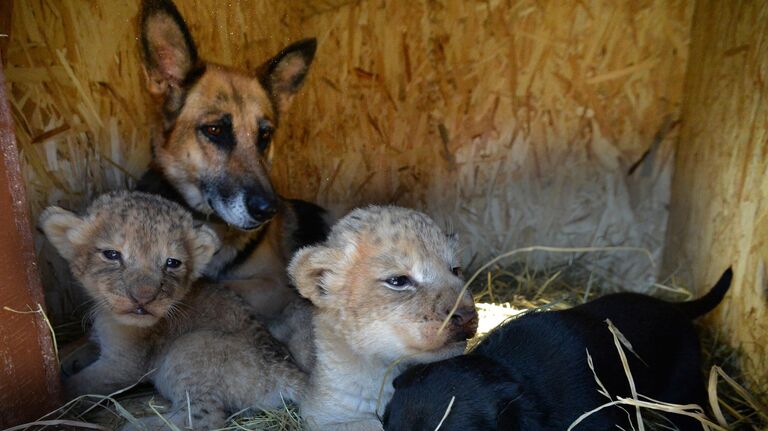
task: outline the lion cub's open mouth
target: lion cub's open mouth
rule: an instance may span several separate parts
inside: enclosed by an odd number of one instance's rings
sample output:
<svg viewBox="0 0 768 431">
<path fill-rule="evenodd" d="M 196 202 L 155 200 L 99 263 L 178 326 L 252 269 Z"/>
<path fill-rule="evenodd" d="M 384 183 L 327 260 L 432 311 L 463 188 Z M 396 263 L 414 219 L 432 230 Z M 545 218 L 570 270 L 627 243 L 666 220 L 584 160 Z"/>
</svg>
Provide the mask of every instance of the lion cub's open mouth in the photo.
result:
<svg viewBox="0 0 768 431">
<path fill-rule="evenodd" d="M 137 315 L 151 315 L 151 313 L 141 306 L 139 306 L 130 312 L 131 313 Z"/>
</svg>

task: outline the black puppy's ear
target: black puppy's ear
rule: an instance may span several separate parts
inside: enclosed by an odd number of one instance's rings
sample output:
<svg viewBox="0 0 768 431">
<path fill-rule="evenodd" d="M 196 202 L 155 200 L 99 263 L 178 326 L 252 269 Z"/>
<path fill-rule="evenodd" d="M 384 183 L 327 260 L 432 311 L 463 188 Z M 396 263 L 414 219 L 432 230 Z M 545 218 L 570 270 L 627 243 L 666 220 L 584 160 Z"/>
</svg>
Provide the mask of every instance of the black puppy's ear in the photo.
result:
<svg viewBox="0 0 768 431">
<path fill-rule="evenodd" d="M 393 388 L 397 390 L 397 389 L 419 383 L 425 378 L 426 374 L 429 370 L 429 364 L 417 364 L 413 365 L 393 380 Z"/>
<path fill-rule="evenodd" d="M 179 88 L 199 62 L 196 47 L 187 27 L 180 13 L 172 1 L 168 0 L 143 0 L 140 24 L 142 55 L 148 81 L 148 87 L 151 94 L 159 96 L 167 96 L 173 88 Z"/>
<path fill-rule="evenodd" d="M 403 376 L 399 376 L 395 378 L 392 383 L 394 389 L 396 390 L 402 387 L 403 383 Z"/>
<path fill-rule="evenodd" d="M 314 57 L 318 41 L 314 38 L 307 38 L 294 43 L 288 46 L 258 68 L 256 73 L 262 84 L 273 97 L 279 113 L 285 112 L 291 104 L 293 97 L 301 87 Z"/>
</svg>

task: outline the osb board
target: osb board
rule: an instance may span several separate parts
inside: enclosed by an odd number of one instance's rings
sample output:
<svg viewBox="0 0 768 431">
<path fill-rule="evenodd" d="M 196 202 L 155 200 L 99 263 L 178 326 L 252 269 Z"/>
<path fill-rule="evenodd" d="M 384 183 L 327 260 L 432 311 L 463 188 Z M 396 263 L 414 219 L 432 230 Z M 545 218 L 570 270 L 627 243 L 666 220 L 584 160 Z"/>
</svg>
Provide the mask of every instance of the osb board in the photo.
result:
<svg viewBox="0 0 768 431">
<path fill-rule="evenodd" d="M 147 94 L 138 50 L 137 17 L 140 1 L 120 1 L 32 0 L 17 3 L 13 9 L 11 42 L 8 48 L 7 73 L 24 177 L 26 181 L 33 218 L 47 205 L 56 204 L 75 209 L 81 208 L 95 195 L 105 190 L 128 187 L 146 169 L 150 156 L 150 135 L 155 123 L 156 111 Z M 303 35 L 297 15 L 288 2 L 264 0 L 227 2 L 225 7 L 219 0 L 181 0 L 177 4 L 197 42 L 200 54 L 207 60 L 246 67 L 255 67 L 284 46 Z M 75 289 L 64 288 L 66 277 L 60 260 L 45 258 L 56 253 L 44 248 L 43 265 L 49 303 L 54 305 L 53 314 L 74 309 L 82 300 Z M 38 236 L 38 246 L 45 242 Z"/>
<path fill-rule="evenodd" d="M 633 245 L 649 248 L 658 259 L 663 242 L 671 158 L 669 149 L 675 137 L 686 63 L 692 3 L 685 1 L 451 1 L 419 0 L 404 2 L 372 0 L 351 3 L 304 19 L 303 28 L 319 37 L 318 57 L 305 88 L 306 96 L 289 116 L 287 133 L 276 149 L 274 168 L 287 194 L 307 198 L 341 210 L 371 201 L 415 206 L 449 222 L 463 235 L 466 253 L 477 262 L 506 249 L 529 245 Z M 598 261 L 601 269 L 643 288 L 655 274 L 642 254 L 616 253 Z M 630 177 L 627 168 L 651 148 L 647 163 Z M 652 146 L 655 134 L 667 132 L 658 145 Z"/>
<path fill-rule="evenodd" d="M 678 147 L 669 232 L 669 242 L 665 257 L 665 267 L 689 278 L 702 293 L 726 266 L 733 264 L 735 272 L 734 284 L 725 304 L 717 310 L 716 323 L 725 327 L 732 343 L 746 352 L 745 368 L 757 383 L 768 386 L 768 285 L 766 279 L 766 261 L 768 254 L 768 88 L 768 2 L 722 2 L 714 1 L 698 1 L 693 21 L 691 57 L 687 78 L 682 130 Z"/>
<path fill-rule="evenodd" d="M 294 0 L 293 3 L 302 18 L 314 15 L 331 12 L 345 5 L 361 1 L 359 0 Z"/>
</svg>

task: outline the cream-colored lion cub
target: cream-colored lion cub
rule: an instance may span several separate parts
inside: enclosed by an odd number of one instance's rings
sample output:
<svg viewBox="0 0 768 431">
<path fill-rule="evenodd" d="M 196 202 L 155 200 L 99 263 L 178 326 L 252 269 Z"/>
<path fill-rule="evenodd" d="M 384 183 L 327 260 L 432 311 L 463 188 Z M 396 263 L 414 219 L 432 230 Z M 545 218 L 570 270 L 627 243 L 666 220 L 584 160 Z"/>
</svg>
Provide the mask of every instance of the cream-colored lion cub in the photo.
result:
<svg viewBox="0 0 768 431">
<path fill-rule="evenodd" d="M 173 408 L 165 418 L 182 429 L 213 429 L 223 425 L 229 412 L 247 408 L 273 408 L 282 406 L 284 399 L 294 399 L 305 389 L 307 376 L 290 361 L 288 353 L 253 317 L 243 299 L 223 287 L 194 282 L 217 249 L 219 242 L 214 232 L 204 225 L 196 227 L 190 214 L 176 204 L 153 195 L 131 192 L 115 192 L 98 198 L 81 217 L 57 207 L 49 207 L 41 217 L 41 225 L 46 235 L 70 265 L 72 272 L 94 300 L 94 336 L 102 351 L 98 360 L 64 382 L 69 397 L 85 394 L 106 394 L 133 383 L 152 370 L 148 377 L 160 393 L 173 402 Z M 150 417 L 139 423 L 126 425 L 128 429 L 167 429 L 160 417 Z"/>
<path fill-rule="evenodd" d="M 353 211 L 334 226 L 327 241 L 321 245 L 300 249 L 289 264 L 289 274 L 300 293 L 314 304 L 313 326 L 316 357 L 306 397 L 300 401 L 300 410 L 310 430 L 382 430 L 379 418 L 393 392 L 392 381 L 404 367 L 417 362 L 430 362 L 462 353 L 477 327 L 477 316 L 471 296 L 466 292 L 459 298 L 463 284 L 460 274 L 457 238 L 444 233 L 433 220 L 422 213 L 404 208 L 371 206 Z M 438 331 L 458 299 L 460 305 L 443 331 Z"/>
</svg>

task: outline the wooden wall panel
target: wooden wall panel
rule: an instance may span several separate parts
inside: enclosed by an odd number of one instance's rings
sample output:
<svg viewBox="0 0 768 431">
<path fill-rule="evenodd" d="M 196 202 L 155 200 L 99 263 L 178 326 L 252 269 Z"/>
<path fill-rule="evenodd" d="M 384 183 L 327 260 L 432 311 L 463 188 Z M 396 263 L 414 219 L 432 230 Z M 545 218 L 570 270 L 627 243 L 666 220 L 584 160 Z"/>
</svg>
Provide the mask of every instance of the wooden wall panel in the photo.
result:
<svg viewBox="0 0 768 431">
<path fill-rule="evenodd" d="M 765 275 L 768 252 L 768 87 L 768 2 L 700 0 L 696 5 L 692 30 L 692 41 L 683 109 L 683 124 L 677 148 L 676 174 L 674 178 L 668 242 L 665 257 L 667 272 L 679 272 L 703 293 L 729 263 L 735 267 L 735 281 L 726 303 L 716 311 L 716 324 L 721 326 L 731 343 L 745 352 L 744 367 L 756 382 L 768 383 L 768 280 Z"/>
<path fill-rule="evenodd" d="M 630 245 L 646 247 L 659 257 L 664 238 L 672 145 L 676 136 L 687 56 L 692 1 L 531 1 L 527 0 L 481 1 L 418 0 L 403 2 L 368 0 L 339 5 L 304 18 L 303 29 L 319 37 L 318 56 L 302 95 L 293 108 L 275 146 L 274 172 L 285 193 L 313 200 L 340 210 L 374 201 L 420 207 L 460 232 L 469 261 L 477 263 L 508 249 L 536 244 L 569 246 Z M 621 281 L 624 287 L 645 289 L 655 273 L 644 255 L 613 253 L 584 259 L 591 269 Z M 630 177 L 627 170 L 648 150 L 647 164 Z"/>
</svg>

